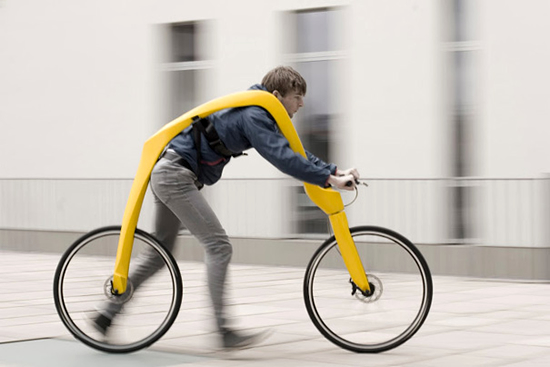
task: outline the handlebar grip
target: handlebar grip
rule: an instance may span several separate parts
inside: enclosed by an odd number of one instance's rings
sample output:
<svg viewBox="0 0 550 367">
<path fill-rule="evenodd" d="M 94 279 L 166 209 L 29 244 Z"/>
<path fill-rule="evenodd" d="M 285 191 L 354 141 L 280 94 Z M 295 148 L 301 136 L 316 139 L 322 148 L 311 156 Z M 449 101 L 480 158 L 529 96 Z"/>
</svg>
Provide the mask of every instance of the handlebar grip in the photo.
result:
<svg viewBox="0 0 550 367">
<path fill-rule="evenodd" d="M 346 182 L 345 186 L 350 187 L 353 185 L 353 182 L 350 180 Z M 355 180 L 354 180 L 357 185 L 360 183 L 356 178 Z"/>
</svg>

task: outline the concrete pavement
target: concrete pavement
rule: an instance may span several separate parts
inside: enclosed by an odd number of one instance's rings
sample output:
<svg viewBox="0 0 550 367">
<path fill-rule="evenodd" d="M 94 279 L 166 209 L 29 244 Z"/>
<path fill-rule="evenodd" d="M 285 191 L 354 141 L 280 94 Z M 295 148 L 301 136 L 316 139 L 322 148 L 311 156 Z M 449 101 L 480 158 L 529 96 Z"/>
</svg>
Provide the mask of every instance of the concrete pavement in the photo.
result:
<svg viewBox="0 0 550 367">
<path fill-rule="evenodd" d="M 115 355 L 98 352 L 75 340 L 67 331 L 56 313 L 52 297 L 52 279 L 60 255 L 36 253 L 1 251 L 0 256 L 0 366 L 96 366 L 105 365 L 128 366 L 320 366 L 489 366 L 526 367 L 550 365 L 550 285 L 545 283 L 529 283 L 453 277 L 434 276 L 434 298 L 431 312 L 422 329 L 409 341 L 396 349 L 376 355 L 356 354 L 339 348 L 328 341 L 315 329 L 306 312 L 301 293 L 304 268 L 259 266 L 232 264 L 230 282 L 231 286 L 229 302 L 233 313 L 239 317 L 234 321 L 242 328 L 252 330 L 273 329 L 274 334 L 255 348 L 236 352 L 223 352 L 218 349 L 208 297 L 206 292 L 204 264 L 196 262 L 179 262 L 185 281 L 194 285 L 187 293 L 178 318 L 169 332 L 149 349 L 130 354 Z M 263 283 L 262 287 L 255 286 L 259 278 Z"/>
</svg>

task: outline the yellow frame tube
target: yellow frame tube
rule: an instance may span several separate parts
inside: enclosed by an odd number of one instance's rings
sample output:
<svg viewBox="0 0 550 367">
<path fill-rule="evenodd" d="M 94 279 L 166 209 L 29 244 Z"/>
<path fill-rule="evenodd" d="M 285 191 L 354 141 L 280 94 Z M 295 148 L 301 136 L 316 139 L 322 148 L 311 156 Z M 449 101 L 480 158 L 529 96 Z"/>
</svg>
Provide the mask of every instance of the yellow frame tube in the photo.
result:
<svg viewBox="0 0 550 367">
<path fill-rule="evenodd" d="M 291 149 L 302 156 L 306 157 L 301 141 L 286 111 L 277 98 L 270 93 L 263 91 L 246 91 L 229 95 L 213 100 L 195 108 L 167 124 L 145 142 L 136 175 L 134 179 L 123 216 L 121 232 L 118 245 L 113 280 L 113 293 L 122 295 L 126 290 L 130 259 L 133 245 L 134 234 L 152 170 L 164 148 L 173 138 L 190 125 L 196 116 L 203 118 L 223 109 L 256 105 L 265 109 L 273 116 L 279 128 L 290 144 Z M 315 185 L 304 183 L 306 192 L 311 200 L 329 216 L 339 246 L 346 265 L 354 282 L 360 289 L 365 290 L 369 289 L 367 278 L 351 236 L 345 215 L 343 202 L 340 194 L 332 189 L 325 189 Z"/>
</svg>

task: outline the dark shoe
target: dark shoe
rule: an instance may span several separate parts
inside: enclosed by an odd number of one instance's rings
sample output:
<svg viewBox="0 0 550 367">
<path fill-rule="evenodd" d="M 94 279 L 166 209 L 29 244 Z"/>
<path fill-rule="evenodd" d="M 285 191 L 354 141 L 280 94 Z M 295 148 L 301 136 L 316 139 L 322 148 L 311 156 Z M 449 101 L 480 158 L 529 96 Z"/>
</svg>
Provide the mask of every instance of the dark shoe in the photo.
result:
<svg viewBox="0 0 550 367">
<path fill-rule="evenodd" d="M 244 349 L 249 348 L 259 343 L 271 335 L 271 331 L 265 331 L 257 333 L 251 334 L 243 334 L 230 330 L 222 331 L 222 342 L 223 348 L 228 349 Z"/>
<path fill-rule="evenodd" d="M 99 312 L 94 312 L 93 314 L 88 316 L 87 319 L 88 322 L 92 327 L 103 335 L 107 335 L 108 329 L 111 325 L 112 321 L 112 319 L 106 316 Z"/>
</svg>

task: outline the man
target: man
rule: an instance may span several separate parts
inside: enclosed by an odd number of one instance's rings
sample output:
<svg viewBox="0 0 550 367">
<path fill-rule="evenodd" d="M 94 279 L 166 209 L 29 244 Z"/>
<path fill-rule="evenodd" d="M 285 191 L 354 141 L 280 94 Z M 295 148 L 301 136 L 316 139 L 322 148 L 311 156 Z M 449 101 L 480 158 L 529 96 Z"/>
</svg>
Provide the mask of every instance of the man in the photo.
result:
<svg viewBox="0 0 550 367">
<path fill-rule="evenodd" d="M 287 139 L 280 133 L 273 117 L 263 108 L 257 106 L 224 109 L 184 130 L 172 140 L 152 171 L 151 188 L 155 198 L 155 236 L 171 251 L 174 246 L 177 234 L 181 223 L 204 245 L 209 291 L 223 348 L 244 348 L 252 345 L 262 338 L 265 334 L 244 335 L 229 328 L 224 310 L 224 292 L 226 275 L 232 252 L 232 247 L 228 237 L 217 217 L 199 190 L 204 184 L 212 185 L 220 179 L 224 166 L 235 156 L 253 147 L 267 160 L 283 172 L 299 180 L 324 187 L 331 185 L 339 189 L 353 190 L 359 175 L 356 169 L 340 170 L 333 164 L 327 164 L 307 151 L 307 159 L 291 150 Z M 306 93 L 306 82 L 298 72 L 289 67 L 277 67 L 266 74 L 260 85 L 255 85 L 250 89 L 271 92 L 282 104 L 291 119 L 304 104 L 303 99 Z M 138 266 L 129 277 L 135 289 L 163 265 L 151 255 L 145 254 Z M 93 326 L 105 334 L 111 322 L 122 306 L 108 302 L 100 309 Z M 219 138 L 220 144 L 215 144 L 207 137 L 213 130 Z"/>
</svg>

